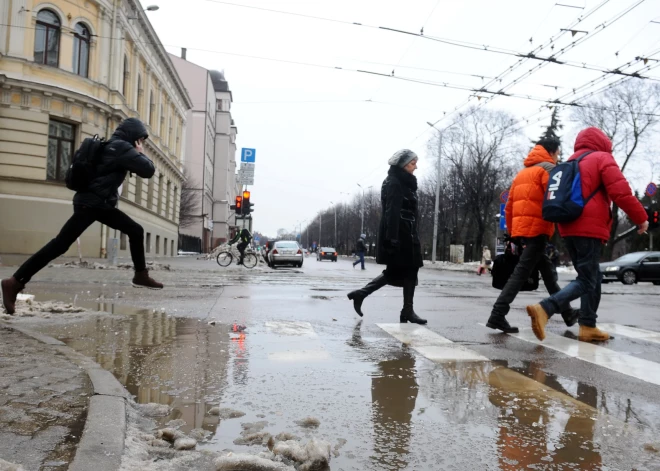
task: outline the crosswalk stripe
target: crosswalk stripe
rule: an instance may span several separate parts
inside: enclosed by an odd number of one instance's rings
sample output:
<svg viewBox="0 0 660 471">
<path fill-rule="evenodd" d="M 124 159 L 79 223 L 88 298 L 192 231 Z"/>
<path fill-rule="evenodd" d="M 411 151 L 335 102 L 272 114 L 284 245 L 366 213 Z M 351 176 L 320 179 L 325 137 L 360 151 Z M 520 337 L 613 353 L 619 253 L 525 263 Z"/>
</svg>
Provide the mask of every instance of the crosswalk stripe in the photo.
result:
<svg viewBox="0 0 660 471">
<path fill-rule="evenodd" d="M 568 338 L 547 332 L 545 340 L 541 342 L 535 336 L 531 328 L 524 328 L 517 334 L 508 334 L 514 337 L 535 344 L 558 351 L 568 356 L 582 360 L 655 385 L 660 385 L 660 364 L 605 348 L 601 346 Z"/>
<path fill-rule="evenodd" d="M 414 324 L 377 324 L 377 326 L 398 340 L 412 348 L 420 354 L 430 360 L 439 363 L 457 361 L 489 361 L 489 359 L 478 353 L 463 346 L 458 345 L 434 332 L 424 327 Z"/>
<path fill-rule="evenodd" d="M 603 330 L 614 335 L 618 335 L 626 337 L 660 344 L 660 333 L 648 330 L 616 324 L 604 323 L 603 324 L 599 323 L 598 327 Z"/>
</svg>

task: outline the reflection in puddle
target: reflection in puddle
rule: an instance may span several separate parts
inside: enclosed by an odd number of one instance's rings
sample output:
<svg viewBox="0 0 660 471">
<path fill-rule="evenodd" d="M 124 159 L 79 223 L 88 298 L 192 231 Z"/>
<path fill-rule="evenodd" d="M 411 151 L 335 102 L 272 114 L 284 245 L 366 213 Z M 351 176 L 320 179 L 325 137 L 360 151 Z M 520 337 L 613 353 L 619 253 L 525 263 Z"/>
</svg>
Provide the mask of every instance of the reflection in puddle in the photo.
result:
<svg viewBox="0 0 660 471">
<path fill-rule="evenodd" d="M 504 363 L 480 362 L 432 363 L 392 338 L 361 338 L 361 323 L 348 333 L 335 326 L 325 332 L 309 322 L 271 321 L 250 327 L 247 334 L 232 333 L 230 325 L 208 325 L 204 319 L 174 318 L 164 313 L 107 304 L 104 310 L 124 315 L 85 319 L 71 324 L 47 327 L 47 334 L 58 338 L 112 372 L 141 403 L 155 402 L 172 406 L 172 414 L 158 421 L 161 426 L 174 419 L 184 420 L 184 433 L 199 427 L 214 434 L 199 448 L 217 451 L 228 449 L 258 453 L 263 448 L 233 445 L 243 422 L 268 421 L 265 431 L 274 435 L 286 431 L 305 439 L 315 436 L 336 444 L 348 438 L 338 457 L 333 455 L 332 469 L 356 470 L 523 469 L 633 469 L 652 469 L 654 454 L 643 450 L 644 444 L 656 442 L 653 428 L 624 423 L 611 400 L 608 411 L 594 386 L 549 375 L 537 364 L 518 362 L 515 369 Z M 247 414 L 241 419 L 222 419 L 208 413 L 211 407 L 231 407 Z M 308 416 L 318 417 L 321 426 L 312 430 L 302 428 L 295 422 Z M 645 413 L 647 417 L 657 417 L 657 411 Z"/>
</svg>

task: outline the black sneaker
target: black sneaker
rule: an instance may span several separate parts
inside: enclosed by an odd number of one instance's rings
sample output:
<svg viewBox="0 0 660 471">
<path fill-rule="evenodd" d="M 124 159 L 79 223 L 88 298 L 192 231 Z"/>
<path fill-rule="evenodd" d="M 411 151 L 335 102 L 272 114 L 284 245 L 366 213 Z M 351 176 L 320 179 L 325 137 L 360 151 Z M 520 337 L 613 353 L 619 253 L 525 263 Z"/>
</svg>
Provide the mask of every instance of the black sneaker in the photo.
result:
<svg viewBox="0 0 660 471">
<path fill-rule="evenodd" d="M 512 327 L 508 322 L 504 316 L 499 315 L 491 314 L 486 325 L 488 327 L 492 329 L 499 330 L 505 333 L 518 333 L 519 329 L 516 327 Z"/>
</svg>

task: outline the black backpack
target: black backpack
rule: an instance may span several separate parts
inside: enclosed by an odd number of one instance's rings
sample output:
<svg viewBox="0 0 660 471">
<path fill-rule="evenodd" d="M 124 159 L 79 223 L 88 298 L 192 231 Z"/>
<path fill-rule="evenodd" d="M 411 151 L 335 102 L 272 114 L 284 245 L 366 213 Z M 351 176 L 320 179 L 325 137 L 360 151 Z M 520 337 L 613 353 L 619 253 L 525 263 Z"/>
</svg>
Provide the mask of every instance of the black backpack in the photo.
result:
<svg viewBox="0 0 660 471">
<path fill-rule="evenodd" d="M 95 175 L 96 166 L 101 156 L 102 150 L 106 143 L 102 137 L 100 140 L 98 135 L 94 135 L 93 137 L 84 139 L 80 147 L 75 153 L 71 164 L 66 173 L 65 179 L 66 187 L 71 190 L 77 192 L 86 190 Z"/>
</svg>

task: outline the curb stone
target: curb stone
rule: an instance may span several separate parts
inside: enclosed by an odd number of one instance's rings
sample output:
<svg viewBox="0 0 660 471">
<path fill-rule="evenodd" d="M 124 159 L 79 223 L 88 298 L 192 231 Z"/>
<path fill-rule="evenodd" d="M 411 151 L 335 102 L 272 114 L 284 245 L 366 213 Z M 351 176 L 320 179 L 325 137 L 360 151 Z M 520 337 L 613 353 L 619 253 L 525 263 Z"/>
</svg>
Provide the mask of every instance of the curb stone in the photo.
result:
<svg viewBox="0 0 660 471">
<path fill-rule="evenodd" d="M 28 330 L 24 328 L 0 322 L 1 326 L 14 330 L 41 342 L 52 346 L 69 360 L 87 373 L 93 387 L 93 395 L 90 399 L 84 429 L 78 445 L 74 459 L 70 466 L 68 471 L 114 471 L 120 468 L 126 432 L 126 402 L 130 395 L 114 376 L 91 359 L 77 352 L 60 341 L 46 335 Z"/>
</svg>

